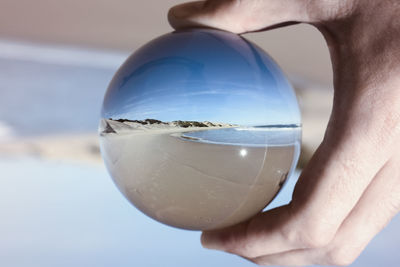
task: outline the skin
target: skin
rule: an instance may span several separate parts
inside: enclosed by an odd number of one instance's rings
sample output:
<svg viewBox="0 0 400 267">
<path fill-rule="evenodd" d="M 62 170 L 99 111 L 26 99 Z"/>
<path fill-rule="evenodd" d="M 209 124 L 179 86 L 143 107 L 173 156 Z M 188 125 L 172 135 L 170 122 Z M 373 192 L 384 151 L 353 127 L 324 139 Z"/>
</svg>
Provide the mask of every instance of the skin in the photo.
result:
<svg viewBox="0 0 400 267">
<path fill-rule="evenodd" d="M 355 260 L 374 236 L 381 231 L 400 210 L 400 154 L 399 150 L 400 136 L 400 2 L 396 0 L 211 0 L 187 3 L 173 7 L 169 13 L 170 24 L 176 29 L 200 26 L 220 29 L 240 34 L 248 32 L 261 31 L 295 23 L 307 23 L 315 26 L 323 35 L 329 48 L 334 74 L 334 100 L 332 113 L 323 141 L 302 174 L 297 184 L 290 204 L 260 214 L 248 221 L 232 227 L 216 231 L 203 232 L 201 240 L 204 247 L 236 254 L 260 265 L 300 266 L 313 264 L 324 265 L 349 265 Z"/>
</svg>

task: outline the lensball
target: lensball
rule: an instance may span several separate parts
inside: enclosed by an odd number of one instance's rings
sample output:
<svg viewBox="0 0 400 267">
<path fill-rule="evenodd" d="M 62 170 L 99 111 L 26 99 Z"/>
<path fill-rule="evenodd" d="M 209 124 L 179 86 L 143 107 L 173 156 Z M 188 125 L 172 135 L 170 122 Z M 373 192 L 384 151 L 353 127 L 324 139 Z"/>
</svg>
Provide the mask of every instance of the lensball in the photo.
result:
<svg viewBox="0 0 400 267">
<path fill-rule="evenodd" d="M 175 227 L 196 230 L 212 230 L 236 224 L 246 220 L 263 210 L 279 191 L 295 167 L 300 153 L 301 131 L 301 118 L 295 94 L 291 86 L 278 66 L 261 48 L 240 36 L 222 31 L 207 29 L 192 29 L 169 33 L 153 40 L 133 53 L 120 68 L 112 79 L 105 96 L 99 130 L 101 150 L 106 166 L 115 183 L 124 196 L 141 211 L 159 222 Z"/>
</svg>

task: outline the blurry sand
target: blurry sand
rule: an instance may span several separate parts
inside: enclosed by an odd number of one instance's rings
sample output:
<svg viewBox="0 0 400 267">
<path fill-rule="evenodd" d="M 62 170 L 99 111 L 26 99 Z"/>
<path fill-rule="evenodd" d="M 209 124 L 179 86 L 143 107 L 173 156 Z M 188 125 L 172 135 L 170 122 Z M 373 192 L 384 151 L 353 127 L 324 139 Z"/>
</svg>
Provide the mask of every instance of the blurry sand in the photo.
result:
<svg viewBox="0 0 400 267">
<path fill-rule="evenodd" d="M 58 135 L 22 138 L 10 138 L 5 141 L 0 141 L 0 157 L 16 158 L 17 157 L 27 157 L 25 156 L 68 162 L 75 162 L 91 164 L 102 164 L 99 147 L 97 133 L 89 133 L 87 134 L 65 135 Z"/>
<path fill-rule="evenodd" d="M 288 171 L 292 168 L 291 161 L 295 152 L 294 146 L 264 147 L 250 147 L 208 144 L 183 140 L 173 134 L 171 130 L 155 130 L 146 132 L 133 130 L 130 134 L 106 134 L 101 137 L 101 148 L 109 156 L 104 160 L 120 191 L 138 208 L 151 217 L 170 225 L 188 229 L 214 229 L 240 222 L 262 210 L 273 198 L 288 175 Z M 175 129 L 175 132 L 193 131 L 193 129 L 181 129 Z M 244 148 L 247 152 L 244 157 L 240 153 Z"/>
</svg>

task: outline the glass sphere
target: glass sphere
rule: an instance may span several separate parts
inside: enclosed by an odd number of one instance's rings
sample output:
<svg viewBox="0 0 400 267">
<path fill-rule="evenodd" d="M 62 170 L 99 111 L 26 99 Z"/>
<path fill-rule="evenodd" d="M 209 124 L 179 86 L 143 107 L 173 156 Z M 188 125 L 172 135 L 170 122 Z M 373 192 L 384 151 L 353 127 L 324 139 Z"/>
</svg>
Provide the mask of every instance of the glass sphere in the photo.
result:
<svg viewBox="0 0 400 267">
<path fill-rule="evenodd" d="M 246 220 L 263 210 L 276 195 L 296 165 L 300 151 L 301 133 L 301 119 L 296 97 L 291 86 L 276 63 L 258 46 L 235 34 L 211 29 L 194 29 L 169 33 L 153 40 L 133 53 L 119 69 L 112 80 L 105 95 L 99 131 L 102 155 L 108 170 L 118 188 L 131 203 L 144 213 L 158 221 L 179 228 L 198 230 L 208 230 L 226 227 Z"/>
</svg>

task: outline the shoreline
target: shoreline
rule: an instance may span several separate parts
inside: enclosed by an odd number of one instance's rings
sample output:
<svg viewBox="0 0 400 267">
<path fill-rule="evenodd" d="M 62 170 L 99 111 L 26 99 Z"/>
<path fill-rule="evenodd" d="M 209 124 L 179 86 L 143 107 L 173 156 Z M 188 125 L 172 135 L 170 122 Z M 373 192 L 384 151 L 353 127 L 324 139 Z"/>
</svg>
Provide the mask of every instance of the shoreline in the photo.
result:
<svg viewBox="0 0 400 267">
<path fill-rule="evenodd" d="M 293 127 L 249 127 L 247 128 L 243 126 L 230 124 L 224 124 L 218 123 L 220 126 L 215 126 L 199 127 L 195 126 L 183 127 L 178 126 L 171 123 L 166 123 L 159 121 L 161 123 L 147 124 L 149 123 L 144 124 L 143 121 L 122 121 L 107 119 L 102 119 L 99 126 L 100 137 L 113 136 L 113 135 L 120 136 L 132 136 L 145 134 L 146 135 L 169 135 L 180 140 L 206 144 L 210 144 L 243 147 L 243 146 L 250 147 L 277 147 L 297 145 L 299 144 L 295 138 L 291 141 L 287 142 L 267 143 L 262 142 L 258 143 L 248 143 L 216 141 L 204 139 L 200 137 L 184 135 L 185 133 L 232 129 L 237 129 L 238 132 L 252 131 L 259 132 L 263 131 L 263 132 L 286 131 L 290 130 L 295 131 L 301 131 L 301 126 Z"/>
</svg>

